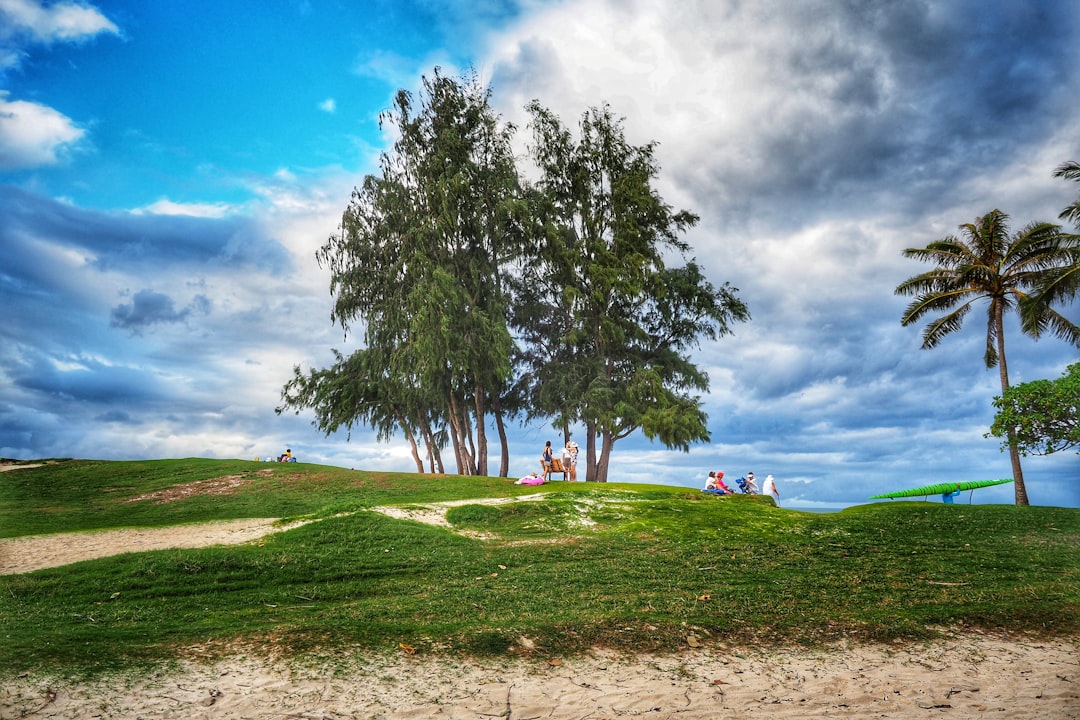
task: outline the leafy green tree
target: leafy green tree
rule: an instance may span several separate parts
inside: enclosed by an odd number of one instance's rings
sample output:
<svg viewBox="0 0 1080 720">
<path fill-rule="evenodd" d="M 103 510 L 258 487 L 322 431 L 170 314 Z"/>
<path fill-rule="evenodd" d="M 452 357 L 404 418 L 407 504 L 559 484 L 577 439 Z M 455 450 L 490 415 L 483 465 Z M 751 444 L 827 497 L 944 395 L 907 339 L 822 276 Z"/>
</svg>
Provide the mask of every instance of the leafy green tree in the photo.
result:
<svg viewBox="0 0 1080 720">
<path fill-rule="evenodd" d="M 989 433 L 997 438 L 1008 438 L 1010 431 L 1021 455 L 1045 455 L 1075 447 L 1080 449 L 1080 363 L 1074 363 L 1068 367 L 1062 377 L 1056 380 L 1036 380 L 1011 387 L 1001 396 L 995 398 L 994 405 L 998 410 Z"/>
<path fill-rule="evenodd" d="M 408 378 L 392 375 L 388 370 L 387 360 L 374 350 L 363 348 L 346 357 L 334 350 L 335 362 L 330 368 L 311 369 L 306 376 L 297 365 L 294 369 L 294 375 L 282 391 L 283 405 L 276 410 L 279 414 L 286 408 L 311 408 L 317 417 L 313 423 L 319 430 L 329 435 L 344 427 L 350 432 L 357 425 L 368 426 L 376 430 L 378 440 L 387 441 L 400 429 L 410 444 L 412 456 L 419 472 L 425 472 L 419 445 L 423 443 L 431 472 L 445 472 L 439 448 L 446 442 L 446 433 L 434 431 L 428 403 L 423 402 L 417 391 L 418 385 Z"/>
<path fill-rule="evenodd" d="M 540 227 L 534 261 L 523 267 L 513 322 L 526 349 L 521 358 L 523 384 L 533 413 L 551 417 L 566 433 L 572 424 L 582 423 L 586 430 L 586 480 L 606 482 L 613 443 L 637 430 L 669 447 L 687 449 L 691 443 L 710 439 L 700 399 L 692 393 L 708 389 L 708 377 L 688 359 L 688 350 L 704 339 L 715 339 L 731 332 L 731 323 L 750 319 L 747 309 L 730 286 L 713 287 L 693 261 L 681 267 L 666 264 L 690 249 L 680 236 L 699 220 L 688 211 L 673 211 L 653 187 L 658 173 L 653 144 L 634 146 L 626 140 L 621 123 L 607 106 L 589 109 L 581 118 L 577 141 L 556 116 L 535 101 L 529 105 L 534 143 L 531 151 L 541 173 L 530 205 Z"/>
<path fill-rule="evenodd" d="M 380 175 L 368 175 L 354 192 L 339 229 L 316 254 L 321 265 L 331 270 L 331 292 L 335 298 L 331 319 L 348 332 L 354 324 L 363 327 L 365 345 L 385 364 L 379 368 L 339 361 L 327 374 L 296 374 L 283 395 L 286 407 L 349 412 L 327 397 L 352 380 L 369 390 L 374 377 L 394 388 L 414 387 L 401 411 L 409 413 L 401 427 L 422 429 L 425 422 L 445 423 L 444 428 L 424 435 L 429 443 L 449 435 L 459 474 L 488 474 L 487 421 L 493 411 L 502 446 L 500 474 L 507 475 L 509 457 L 499 396 L 510 388 L 512 339 L 507 326 L 508 300 L 502 284 L 503 268 L 519 255 L 518 176 L 511 143 L 514 127 L 501 122 L 489 105 L 490 92 L 473 77 L 449 78 L 437 71 L 424 79 L 420 97 L 399 90 L 391 109 L 380 115 L 380 127 L 391 126 L 396 137 L 392 150 L 380 156 Z M 377 416 L 357 411 L 356 418 L 383 428 L 390 409 L 382 409 Z M 334 414 L 335 422 L 349 419 L 347 415 Z"/>
<path fill-rule="evenodd" d="M 934 263 L 933 269 L 904 281 L 896 289 L 897 294 L 916 297 L 904 310 L 902 325 L 907 326 L 938 312 L 946 313 L 930 321 L 924 330 L 922 348 L 931 350 L 946 336 L 958 330 L 976 301 L 988 300 L 984 362 L 987 368 L 998 367 L 1002 393 L 1010 389 L 1005 350 L 1004 316 L 1009 311 L 1020 311 L 1022 332 L 1038 338 L 1041 328 L 1053 327 L 1057 334 L 1073 344 L 1080 344 L 1080 330 L 1052 307 L 1053 296 L 1045 296 L 1037 305 L 1032 295 L 1056 270 L 1075 261 L 1074 245 L 1056 224 L 1032 222 L 1010 237 L 1007 226 L 1008 215 L 995 209 L 972 223 L 960 225 L 961 236 L 948 236 L 921 248 L 909 248 L 903 251 L 904 257 Z M 1023 479 L 1018 446 L 1013 429 L 1006 429 L 1014 480 L 1016 503 L 1021 506 L 1029 503 Z"/>
</svg>

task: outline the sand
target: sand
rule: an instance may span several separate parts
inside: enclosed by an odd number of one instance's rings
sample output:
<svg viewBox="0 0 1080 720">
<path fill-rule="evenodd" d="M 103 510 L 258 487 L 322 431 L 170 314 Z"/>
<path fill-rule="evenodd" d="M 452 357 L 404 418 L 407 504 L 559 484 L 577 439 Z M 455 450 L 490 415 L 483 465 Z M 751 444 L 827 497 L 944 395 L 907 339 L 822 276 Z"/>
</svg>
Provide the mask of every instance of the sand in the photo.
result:
<svg viewBox="0 0 1080 720">
<path fill-rule="evenodd" d="M 401 720 L 421 718 L 525 720 L 529 719 L 680 718 L 684 719 L 763 718 L 1013 718 L 1057 720 L 1080 718 L 1076 644 L 1063 641 L 1029 641 L 966 633 L 925 645 L 883 646 L 833 646 L 822 649 L 701 649 L 670 656 L 617 657 L 597 653 L 581 658 L 500 660 L 477 663 L 404 655 L 392 659 L 344 658 L 330 666 L 300 666 L 241 656 L 206 664 L 188 662 L 145 678 L 114 678 L 83 684 L 42 676 L 11 677 L 0 685 L 0 718 L 242 720 L 379 718 Z"/>
<path fill-rule="evenodd" d="M 375 718 L 407 720 L 418 718 L 536 720 L 631 718 L 661 719 L 788 718 L 1005 718 L 1080 720 L 1080 666 L 1075 639 L 1040 640 L 990 635 L 971 630 L 945 633 L 940 640 L 924 644 L 870 645 L 842 644 L 811 650 L 800 648 L 733 648 L 703 640 L 674 655 L 625 657 L 599 652 L 568 658 L 530 657 L 477 662 L 401 653 L 388 658 L 360 653 L 326 663 L 268 658 L 239 653 L 210 662 L 182 661 L 139 677 L 109 677 L 85 683 L 41 674 L 8 675 L 0 668 L 0 720 L 24 718 L 147 720 L 257 720 Z M 131 529 L 0 539 L 0 574 L 20 573 L 125 552 L 248 542 L 287 527 L 267 518 L 152 529 Z M 411 509 L 409 517 L 435 523 L 445 521 L 444 505 Z"/>
</svg>

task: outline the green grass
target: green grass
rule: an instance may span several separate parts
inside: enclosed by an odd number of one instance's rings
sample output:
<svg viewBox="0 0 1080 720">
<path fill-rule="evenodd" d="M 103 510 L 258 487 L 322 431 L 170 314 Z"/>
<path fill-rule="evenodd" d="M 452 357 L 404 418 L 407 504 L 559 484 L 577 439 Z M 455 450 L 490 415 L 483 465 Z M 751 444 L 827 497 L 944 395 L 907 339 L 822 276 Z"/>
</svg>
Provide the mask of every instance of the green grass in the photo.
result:
<svg viewBox="0 0 1080 720">
<path fill-rule="evenodd" d="M 1080 512 L 1074 509 L 898 502 L 861 506 L 831 515 L 780 510 L 764 497 L 717 497 L 679 487 L 550 483 L 537 490 L 498 479 L 360 472 L 321 466 L 190 459 L 146 462 L 64 462 L 0 474 L 0 536 L 260 517 L 305 517 L 319 520 L 248 545 L 135 553 L 0 578 L 0 666 L 15 672 L 59 668 L 96 672 L 184 656 L 243 651 L 331 654 L 346 650 L 388 651 L 407 644 L 419 652 L 572 654 L 599 645 L 631 651 L 666 651 L 685 645 L 687 633 L 726 642 L 816 643 L 845 637 L 863 640 L 928 638 L 944 626 L 1074 637 L 1080 629 Z M 449 509 L 450 529 L 386 517 L 371 507 L 536 494 L 543 499 L 495 505 L 468 503 Z M 222 494 L 190 494 L 171 502 L 135 498 L 184 486 L 206 492 L 231 475 L 241 483 Z"/>
</svg>

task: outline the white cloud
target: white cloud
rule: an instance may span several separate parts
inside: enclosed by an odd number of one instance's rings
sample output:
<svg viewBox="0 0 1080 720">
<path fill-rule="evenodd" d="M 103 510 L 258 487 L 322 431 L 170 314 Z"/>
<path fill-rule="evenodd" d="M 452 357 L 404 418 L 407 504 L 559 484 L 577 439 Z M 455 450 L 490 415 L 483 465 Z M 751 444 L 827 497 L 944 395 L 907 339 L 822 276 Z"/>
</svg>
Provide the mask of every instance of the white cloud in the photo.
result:
<svg viewBox="0 0 1080 720">
<path fill-rule="evenodd" d="M 87 4 L 71 2 L 59 2 L 47 5 L 31 0 L 0 0 L 0 15 L 8 22 L 8 33 L 19 32 L 27 34 L 38 42 L 48 43 L 60 40 L 72 41 L 87 38 L 102 33 L 119 34 L 118 27 L 95 8 Z"/>
<path fill-rule="evenodd" d="M 417 62 L 414 60 L 390 51 L 378 50 L 367 54 L 363 57 L 357 59 L 353 67 L 353 72 L 362 77 L 368 77 L 381 80 L 394 87 L 410 87 L 416 77 Z"/>
<path fill-rule="evenodd" d="M 50 107 L 27 101 L 9 100 L 7 91 L 0 91 L 0 170 L 28 168 L 56 164 L 84 138 L 86 132 L 69 118 Z"/>
<path fill-rule="evenodd" d="M 132 211 L 133 214 L 139 215 L 146 214 L 211 218 L 219 218 L 224 217 L 234 211 L 234 207 L 224 202 L 212 203 L 179 203 L 162 198 L 149 205 Z"/>
<path fill-rule="evenodd" d="M 328 98 L 319 104 L 319 109 L 325 112 L 332 114 L 336 111 L 336 101 L 332 98 Z"/>
</svg>

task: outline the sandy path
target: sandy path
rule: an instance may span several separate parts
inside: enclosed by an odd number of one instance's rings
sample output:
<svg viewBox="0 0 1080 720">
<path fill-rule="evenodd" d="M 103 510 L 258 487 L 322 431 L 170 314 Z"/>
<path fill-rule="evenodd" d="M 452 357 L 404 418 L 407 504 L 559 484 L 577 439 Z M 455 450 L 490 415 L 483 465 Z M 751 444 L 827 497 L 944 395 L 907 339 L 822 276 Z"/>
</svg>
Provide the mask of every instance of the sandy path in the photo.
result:
<svg viewBox="0 0 1080 720">
<path fill-rule="evenodd" d="M 0 539 L 0 574 L 16 574 L 124 553 L 175 548 L 195 548 L 216 545 L 240 544 L 302 524 L 278 525 L 276 518 L 255 518 L 229 521 L 154 528 L 139 528 L 29 536 Z"/>
<path fill-rule="evenodd" d="M 24 573 L 90 559 L 107 557 L 123 553 L 176 548 L 196 548 L 217 545 L 236 545 L 255 540 L 271 533 L 291 529 L 311 521 L 279 524 L 277 518 L 254 518 L 155 528 L 133 528 L 28 536 L 0 539 L 0 575 Z M 450 528 L 446 515 L 448 508 L 468 504 L 498 504 L 539 499 L 543 494 L 512 497 L 473 499 L 397 507 L 393 506 L 372 507 L 373 510 L 398 519 L 407 519 Z M 468 536 L 483 538 L 485 534 L 466 531 L 459 531 Z"/>
</svg>

